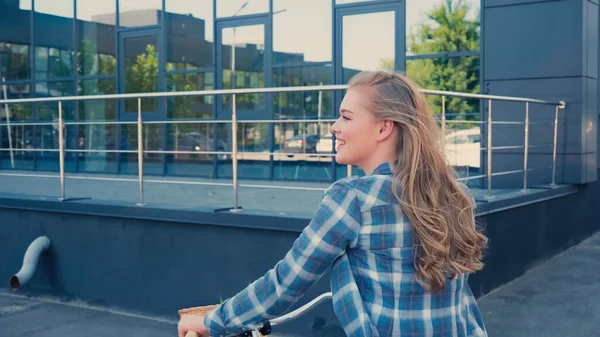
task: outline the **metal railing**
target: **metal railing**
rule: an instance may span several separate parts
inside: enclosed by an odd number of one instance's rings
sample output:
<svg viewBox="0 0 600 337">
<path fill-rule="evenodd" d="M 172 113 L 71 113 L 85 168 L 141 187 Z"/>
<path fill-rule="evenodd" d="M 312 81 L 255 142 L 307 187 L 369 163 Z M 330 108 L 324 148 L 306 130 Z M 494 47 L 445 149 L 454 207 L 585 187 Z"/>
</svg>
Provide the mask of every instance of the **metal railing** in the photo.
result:
<svg viewBox="0 0 600 337">
<path fill-rule="evenodd" d="M 58 106 L 58 133 L 59 149 L 17 149 L 21 151 L 59 152 L 60 201 L 67 200 L 65 194 L 65 152 L 136 153 L 138 162 L 139 206 L 145 205 L 144 198 L 144 175 L 143 170 L 144 154 L 182 154 L 189 153 L 200 154 L 198 151 L 161 151 L 144 149 L 143 136 L 144 124 L 223 123 L 231 124 L 231 137 L 232 151 L 202 151 L 201 154 L 220 155 L 232 155 L 232 183 L 194 182 L 184 181 L 146 180 L 146 182 L 183 184 L 195 184 L 233 187 L 233 206 L 230 210 L 234 212 L 240 211 L 238 196 L 238 187 L 313 190 L 324 190 L 320 188 L 297 187 L 255 184 L 238 184 L 238 156 L 252 152 L 238 152 L 237 139 L 237 128 L 240 123 L 331 123 L 336 119 L 268 120 L 248 120 L 238 121 L 236 102 L 236 95 L 250 94 L 287 93 L 313 91 L 325 92 L 348 89 L 348 85 L 325 85 L 323 86 L 306 86 L 266 88 L 209 90 L 195 91 L 139 93 L 80 96 L 16 99 L 1 99 L 0 104 L 4 104 L 7 122 L 0 125 L 9 128 L 9 143 L 12 162 L 14 150 L 10 138 L 10 126 L 25 125 L 29 126 L 48 125 L 56 125 L 52 122 L 10 122 L 9 105 L 23 103 L 43 103 L 56 102 Z M 488 197 L 492 198 L 492 177 L 502 175 L 523 173 L 523 191 L 528 189 L 527 173 L 533 170 L 528 167 L 529 143 L 529 104 L 536 104 L 555 106 L 554 123 L 548 123 L 554 125 L 552 165 L 552 185 L 555 185 L 556 167 L 556 157 L 559 109 L 565 108 L 565 102 L 561 101 L 557 102 L 518 97 L 452 92 L 422 89 L 423 94 L 441 96 L 441 125 L 444 136 L 447 123 L 464 123 L 487 124 L 487 145 L 479 150 L 487 152 L 487 173 L 458 179 L 465 180 L 487 178 Z M 224 96 L 230 94 L 232 104 L 231 108 L 232 114 L 231 120 L 188 120 L 142 121 L 142 98 L 197 96 Z M 64 125 L 137 125 L 138 150 L 97 150 L 65 149 Z M 85 121 L 65 122 L 63 116 L 63 102 L 76 101 L 108 100 L 111 99 L 137 99 L 137 122 L 125 121 Z M 446 97 L 455 97 L 488 100 L 487 122 L 465 120 L 447 120 L 446 105 Z M 524 124 L 524 146 L 492 147 L 492 128 L 493 124 Z M 524 162 L 523 169 L 503 172 L 492 172 L 492 150 L 524 148 Z M 492 100 L 525 103 L 525 122 L 508 121 L 492 121 Z M 67 177 L 78 179 L 92 179 L 122 181 L 137 181 L 131 179 L 80 177 Z M 324 154 L 313 153 L 309 156 L 334 157 L 333 153 Z M 42 175 L 35 175 L 2 173 L 1 175 L 13 175 L 37 177 Z M 352 175 L 352 166 L 347 166 L 347 174 Z M 270 156 L 277 154 L 269 151 Z"/>
</svg>

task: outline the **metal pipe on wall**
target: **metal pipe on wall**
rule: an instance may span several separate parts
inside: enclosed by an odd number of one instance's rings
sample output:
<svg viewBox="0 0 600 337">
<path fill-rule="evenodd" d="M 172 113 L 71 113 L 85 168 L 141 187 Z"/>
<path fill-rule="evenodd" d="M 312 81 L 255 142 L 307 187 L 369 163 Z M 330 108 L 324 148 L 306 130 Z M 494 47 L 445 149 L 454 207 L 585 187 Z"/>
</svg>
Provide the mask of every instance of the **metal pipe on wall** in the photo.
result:
<svg viewBox="0 0 600 337">
<path fill-rule="evenodd" d="M 30 243 L 25 253 L 22 266 L 18 273 L 14 274 L 9 281 L 11 289 L 16 290 L 29 282 L 36 270 L 40 255 L 50 247 L 51 243 L 48 237 L 42 236 Z"/>
</svg>

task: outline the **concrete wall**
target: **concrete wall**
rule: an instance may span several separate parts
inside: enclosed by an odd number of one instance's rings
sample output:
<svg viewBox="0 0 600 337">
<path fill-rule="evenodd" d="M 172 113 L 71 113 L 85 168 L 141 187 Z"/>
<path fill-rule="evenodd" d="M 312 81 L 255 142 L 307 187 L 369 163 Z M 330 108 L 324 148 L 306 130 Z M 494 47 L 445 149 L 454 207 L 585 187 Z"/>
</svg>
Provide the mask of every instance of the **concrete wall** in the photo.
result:
<svg viewBox="0 0 600 337">
<path fill-rule="evenodd" d="M 533 1 L 487 0 L 483 12 L 483 93 L 527 97 L 549 100 L 565 100 L 568 108 L 560 111 L 557 156 L 557 181 L 565 183 L 583 183 L 597 180 L 598 161 L 598 56 L 598 4 L 591 1 Z M 546 168 L 533 174 L 529 174 L 532 184 L 549 182 L 551 170 L 547 169 L 552 163 L 552 146 L 530 149 L 529 168 Z M 493 125 L 492 132 L 494 146 L 524 145 L 524 125 Z M 522 169 L 524 162 L 523 150 L 496 150 L 492 156 L 493 172 Z M 525 120 L 525 103 L 495 102 L 492 109 L 493 121 Z M 553 145 L 553 125 L 530 125 L 529 145 Z M 530 121 L 536 123 L 552 123 L 554 119 L 554 107 L 530 104 Z M 511 186 L 521 186 L 523 179 L 521 174 L 493 178 L 493 184 L 505 183 Z M 486 168 L 487 156 L 484 152 L 483 161 Z M 487 122 L 487 104 L 483 117 Z"/>
<path fill-rule="evenodd" d="M 9 291 L 8 279 L 21 268 L 23 255 L 29 243 L 43 234 L 52 240 L 52 249 L 40 260 L 40 266 L 31 282 L 18 291 L 33 295 L 46 294 L 68 301 L 80 301 L 92 305 L 175 319 L 177 310 L 184 307 L 216 303 L 234 294 L 262 275 L 284 256 L 303 227 L 308 223 L 308 219 L 152 209 L 100 204 L 89 201 L 63 203 L 36 199 L 0 199 L 0 257 L 0 290 Z M 480 205 L 478 221 L 484 225 L 491 242 L 486 254 L 484 270 L 472 276 L 470 282 L 476 296 L 480 296 L 518 277 L 535 264 L 571 246 L 600 229 L 600 216 L 595 210 L 600 199 L 600 183 L 596 182 L 578 187 L 565 187 L 543 193 L 549 200 L 537 203 L 523 196 L 521 200 L 510 200 L 513 208 L 498 201 Z M 283 327 L 278 331 L 308 331 L 317 317 L 325 318 L 329 324 L 338 325 L 329 300 L 302 319 Z M 302 304 L 329 289 L 328 274 L 297 304 Z"/>
</svg>

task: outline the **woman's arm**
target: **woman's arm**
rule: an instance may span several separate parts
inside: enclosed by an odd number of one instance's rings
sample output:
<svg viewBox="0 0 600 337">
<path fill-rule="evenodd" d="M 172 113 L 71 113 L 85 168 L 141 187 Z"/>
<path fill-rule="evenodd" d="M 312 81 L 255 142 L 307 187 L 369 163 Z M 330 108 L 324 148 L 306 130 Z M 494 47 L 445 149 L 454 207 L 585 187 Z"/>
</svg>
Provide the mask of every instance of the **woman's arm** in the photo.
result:
<svg viewBox="0 0 600 337">
<path fill-rule="evenodd" d="M 204 322 L 211 336 L 226 336 L 238 334 L 246 330 L 253 329 L 265 321 L 283 314 L 326 272 L 336 259 L 344 253 L 347 247 L 355 247 L 361 221 L 360 206 L 356 196 L 348 182 L 341 181 L 335 183 L 326 191 L 313 219 L 301 234 L 285 257 L 263 276 L 233 297 L 223 302 L 223 304 L 206 316 Z"/>
</svg>

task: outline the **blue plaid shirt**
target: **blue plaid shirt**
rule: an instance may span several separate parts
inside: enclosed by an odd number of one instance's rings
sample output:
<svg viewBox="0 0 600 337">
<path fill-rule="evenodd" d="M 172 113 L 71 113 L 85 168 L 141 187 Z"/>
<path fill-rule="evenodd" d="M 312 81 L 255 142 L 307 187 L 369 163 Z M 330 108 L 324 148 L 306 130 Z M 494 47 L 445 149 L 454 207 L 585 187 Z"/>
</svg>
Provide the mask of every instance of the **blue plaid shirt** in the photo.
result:
<svg viewBox="0 0 600 337">
<path fill-rule="evenodd" d="M 345 178 L 328 187 L 313 219 L 301 234 L 285 257 L 263 276 L 234 297 L 225 301 L 217 309 L 206 316 L 204 323 L 212 336 L 226 336 L 257 328 L 262 322 L 284 314 L 325 273 L 331 268 L 331 286 L 335 313 L 348 336 L 409 336 L 456 337 L 487 336 L 481 314 L 467 282 L 467 274 L 448 281 L 444 292 L 434 293 L 426 291 L 415 279 L 416 271 L 413 264 L 414 251 L 411 225 L 404 217 L 398 202 L 392 192 L 392 172 L 389 164 L 383 163 L 370 176 Z"/>
</svg>

